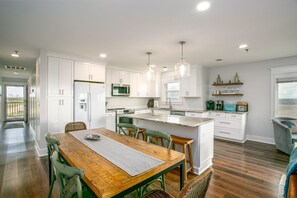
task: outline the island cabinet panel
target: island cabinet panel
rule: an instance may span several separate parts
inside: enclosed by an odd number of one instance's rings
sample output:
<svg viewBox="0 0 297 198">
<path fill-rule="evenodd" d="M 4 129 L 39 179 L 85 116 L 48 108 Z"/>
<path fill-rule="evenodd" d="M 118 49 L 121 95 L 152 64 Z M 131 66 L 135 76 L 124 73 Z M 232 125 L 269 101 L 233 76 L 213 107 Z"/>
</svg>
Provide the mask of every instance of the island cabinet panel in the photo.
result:
<svg viewBox="0 0 297 198">
<path fill-rule="evenodd" d="M 215 112 L 211 112 L 211 117 L 214 118 L 215 122 L 215 127 L 214 129 L 215 133 L 215 137 L 218 138 L 235 141 L 243 143 L 246 139 L 246 131 L 245 133 L 246 123 L 247 113 L 235 113 Z"/>
<path fill-rule="evenodd" d="M 214 123 L 212 119 L 208 118 L 192 118 L 184 116 L 174 116 L 163 114 L 129 114 L 125 115 L 126 117 L 133 118 L 133 123 L 139 127 L 151 130 L 161 131 L 169 134 L 187 138 L 190 138 L 194 140 L 192 144 L 193 157 L 194 171 L 197 174 L 201 174 L 205 170 L 212 165 L 213 152 L 214 140 Z M 182 151 L 182 148 L 178 145 L 174 148 L 179 151 Z"/>
</svg>

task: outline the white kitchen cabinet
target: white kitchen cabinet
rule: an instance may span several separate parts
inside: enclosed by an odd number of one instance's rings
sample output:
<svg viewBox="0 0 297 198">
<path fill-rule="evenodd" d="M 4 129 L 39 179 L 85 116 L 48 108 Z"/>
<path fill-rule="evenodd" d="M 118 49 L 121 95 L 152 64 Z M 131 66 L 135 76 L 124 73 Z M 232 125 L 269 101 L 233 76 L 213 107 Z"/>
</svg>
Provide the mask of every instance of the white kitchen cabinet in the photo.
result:
<svg viewBox="0 0 297 198">
<path fill-rule="evenodd" d="M 71 98 L 62 98 L 64 99 L 58 98 L 48 98 L 48 132 L 51 133 L 60 133 L 64 132 L 64 129 L 67 123 L 72 122 L 73 122 L 73 99 Z"/>
<path fill-rule="evenodd" d="M 139 73 L 134 72 L 130 72 L 130 97 L 140 97 L 139 87 L 139 83 L 141 74 Z"/>
<path fill-rule="evenodd" d="M 201 85 L 202 87 L 201 78 L 201 67 L 199 66 L 192 66 L 191 68 L 190 77 L 185 78 L 180 81 L 180 96 L 183 97 L 201 97 Z"/>
<path fill-rule="evenodd" d="M 246 131 L 245 133 L 246 123 L 247 113 L 240 113 L 242 114 L 236 113 L 215 112 L 211 112 L 211 117 L 215 119 L 214 127 L 215 137 L 218 138 L 236 141 L 241 143 L 245 142 L 246 138 Z"/>
<path fill-rule="evenodd" d="M 130 83 L 130 73 L 128 71 L 124 71 L 120 70 L 112 69 L 112 83 L 117 84 L 124 84 L 129 85 Z"/>
<path fill-rule="evenodd" d="M 76 61 L 75 62 L 75 67 L 74 76 L 74 80 L 86 81 L 99 82 L 105 82 L 105 66 L 87 63 Z"/>
<path fill-rule="evenodd" d="M 62 59 L 60 58 L 48 57 L 48 65 L 47 69 L 48 77 L 48 84 L 47 82 L 48 88 L 48 96 L 51 97 L 61 97 L 59 96 L 66 97 L 72 97 L 73 95 L 73 67 L 74 61 L 70 60 Z"/>
<path fill-rule="evenodd" d="M 116 129 L 115 125 L 116 121 L 116 119 L 115 121 L 116 117 L 115 112 L 107 112 L 106 115 L 106 129 L 108 129 L 112 131 L 115 131 Z"/>
<path fill-rule="evenodd" d="M 208 117 L 209 116 L 209 112 L 185 112 L 185 116 L 192 117 Z"/>
<path fill-rule="evenodd" d="M 106 76 L 105 74 L 106 78 L 105 84 L 106 86 L 106 97 L 110 97 L 112 96 L 111 93 L 111 85 L 112 87 L 111 83 L 112 84 L 111 82 L 112 70 L 108 68 L 106 70 Z"/>
</svg>

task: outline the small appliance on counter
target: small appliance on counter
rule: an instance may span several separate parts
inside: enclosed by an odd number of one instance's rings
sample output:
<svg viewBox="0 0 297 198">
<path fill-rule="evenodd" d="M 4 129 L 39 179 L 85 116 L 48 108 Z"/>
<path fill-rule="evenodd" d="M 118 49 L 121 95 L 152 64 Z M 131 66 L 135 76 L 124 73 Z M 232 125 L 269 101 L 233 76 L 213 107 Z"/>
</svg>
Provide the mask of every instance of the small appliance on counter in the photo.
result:
<svg viewBox="0 0 297 198">
<path fill-rule="evenodd" d="M 248 110 L 248 103 L 246 102 L 240 101 L 238 102 L 237 102 L 236 106 L 236 110 L 239 112 L 247 112 Z"/>
<path fill-rule="evenodd" d="M 216 110 L 223 111 L 224 109 L 224 101 L 222 100 L 218 100 L 216 104 Z"/>
<path fill-rule="evenodd" d="M 224 106 L 224 110 L 228 112 L 235 112 L 236 110 L 236 105 L 234 104 L 225 104 Z"/>
<path fill-rule="evenodd" d="M 149 108 L 153 108 L 154 106 L 154 100 L 155 99 L 151 98 L 148 100 L 147 107 Z"/>
<path fill-rule="evenodd" d="M 206 102 L 206 106 L 207 110 L 215 110 L 215 102 L 213 100 L 209 100 Z"/>
</svg>

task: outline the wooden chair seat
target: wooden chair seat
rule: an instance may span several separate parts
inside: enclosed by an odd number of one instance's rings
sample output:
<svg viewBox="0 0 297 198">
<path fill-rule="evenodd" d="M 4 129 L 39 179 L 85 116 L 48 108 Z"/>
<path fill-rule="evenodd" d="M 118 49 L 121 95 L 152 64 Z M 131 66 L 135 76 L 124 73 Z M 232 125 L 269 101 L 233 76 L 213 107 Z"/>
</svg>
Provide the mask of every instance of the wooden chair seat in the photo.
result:
<svg viewBox="0 0 297 198">
<path fill-rule="evenodd" d="M 193 166 L 192 150 L 191 145 L 194 141 L 193 139 L 189 138 L 181 137 L 173 135 L 171 135 L 172 141 L 172 149 L 175 150 L 175 145 L 177 144 L 182 146 L 182 151 L 185 155 L 185 159 L 184 174 L 185 174 L 184 177 L 186 181 L 187 179 L 187 174 L 190 170 L 193 174 L 194 173 Z M 188 152 L 189 158 L 187 161 L 187 149 L 188 147 Z M 187 168 L 187 162 L 190 164 L 189 168 Z"/>
<path fill-rule="evenodd" d="M 190 144 L 194 142 L 194 140 L 190 138 L 186 138 L 173 135 L 171 135 L 172 141 L 173 142 L 176 144 L 184 145 L 185 144 Z"/>
</svg>

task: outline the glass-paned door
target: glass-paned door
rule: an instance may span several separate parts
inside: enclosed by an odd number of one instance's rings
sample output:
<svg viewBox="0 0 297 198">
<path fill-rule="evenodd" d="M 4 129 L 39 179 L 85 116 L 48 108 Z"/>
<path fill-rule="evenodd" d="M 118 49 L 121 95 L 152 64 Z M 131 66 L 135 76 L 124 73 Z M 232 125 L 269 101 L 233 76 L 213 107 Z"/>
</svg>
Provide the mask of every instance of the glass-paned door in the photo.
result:
<svg viewBox="0 0 297 198">
<path fill-rule="evenodd" d="M 23 86 L 16 86 L 6 85 L 5 88 L 5 107 L 6 119 L 4 119 L 8 121 L 13 120 L 25 120 L 25 87 Z"/>
</svg>

